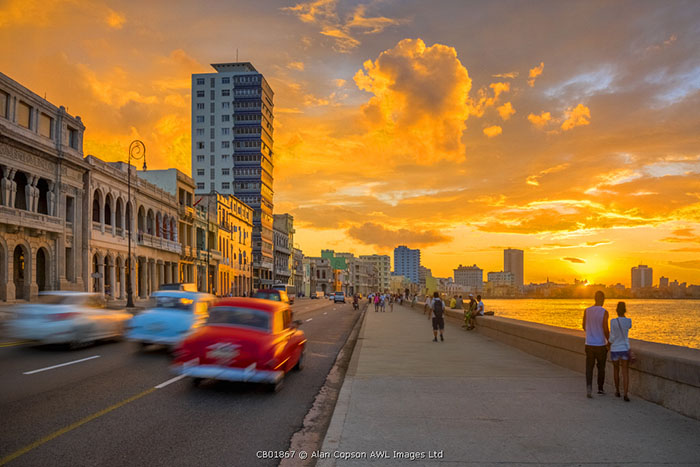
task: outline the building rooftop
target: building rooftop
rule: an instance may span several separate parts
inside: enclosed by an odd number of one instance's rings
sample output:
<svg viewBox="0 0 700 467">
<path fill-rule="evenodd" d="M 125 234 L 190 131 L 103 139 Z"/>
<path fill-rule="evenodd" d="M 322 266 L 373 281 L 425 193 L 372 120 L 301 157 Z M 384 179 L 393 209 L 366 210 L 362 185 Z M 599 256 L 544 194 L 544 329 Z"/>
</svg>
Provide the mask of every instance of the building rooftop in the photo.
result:
<svg viewBox="0 0 700 467">
<path fill-rule="evenodd" d="M 249 62 L 232 62 L 228 63 L 210 64 L 217 72 L 257 72 L 254 66 Z"/>
</svg>

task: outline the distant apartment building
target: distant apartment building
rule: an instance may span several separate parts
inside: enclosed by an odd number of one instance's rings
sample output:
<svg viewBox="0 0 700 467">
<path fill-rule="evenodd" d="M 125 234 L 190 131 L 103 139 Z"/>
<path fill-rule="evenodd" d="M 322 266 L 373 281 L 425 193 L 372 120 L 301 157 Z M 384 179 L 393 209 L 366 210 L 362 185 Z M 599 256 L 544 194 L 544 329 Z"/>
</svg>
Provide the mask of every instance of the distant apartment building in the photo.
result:
<svg viewBox="0 0 700 467">
<path fill-rule="evenodd" d="M 420 274 L 419 270 L 420 266 L 420 249 L 411 249 L 405 246 L 399 246 L 394 249 L 394 274 L 406 277 L 414 284 L 418 284 L 420 281 Z"/>
<path fill-rule="evenodd" d="M 669 278 L 662 276 L 659 280 L 659 288 L 668 288 L 669 286 Z"/>
<path fill-rule="evenodd" d="M 290 214 L 275 214 L 273 223 L 274 237 L 274 278 L 273 282 L 276 284 L 287 284 L 291 285 L 292 281 L 293 258 L 292 254 L 294 233 L 293 218 Z"/>
<path fill-rule="evenodd" d="M 487 272 L 487 279 L 488 283 L 497 286 L 503 286 L 512 287 L 515 283 L 515 279 L 513 273 L 509 272 L 499 271 L 501 272 Z"/>
<path fill-rule="evenodd" d="M 271 285 L 273 281 L 273 137 L 273 92 L 263 76 L 248 62 L 212 64 L 216 73 L 192 74 L 192 173 L 198 194 L 217 193 L 233 195 L 254 209 L 252 246 L 254 287 L 258 288 Z"/>
<path fill-rule="evenodd" d="M 376 282 L 379 289 L 375 291 L 388 291 L 390 288 L 391 266 L 391 260 L 389 255 L 380 255 L 374 254 L 372 255 L 361 255 L 360 259 L 368 261 L 373 265 L 376 270 Z"/>
<path fill-rule="evenodd" d="M 631 268 L 631 288 L 635 289 L 652 287 L 653 281 L 653 269 L 645 265 L 639 265 L 639 266 Z"/>
<path fill-rule="evenodd" d="M 463 266 L 461 264 L 458 268 L 454 270 L 454 283 L 465 287 L 468 291 L 475 292 L 481 292 L 483 289 L 483 270 L 476 265 L 470 266 Z"/>
<path fill-rule="evenodd" d="M 522 250 L 509 248 L 504 250 L 504 272 L 509 272 L 513 274 L 515 288 L 522 289 L 524 284 L 524 251 Z"/>
</svg>

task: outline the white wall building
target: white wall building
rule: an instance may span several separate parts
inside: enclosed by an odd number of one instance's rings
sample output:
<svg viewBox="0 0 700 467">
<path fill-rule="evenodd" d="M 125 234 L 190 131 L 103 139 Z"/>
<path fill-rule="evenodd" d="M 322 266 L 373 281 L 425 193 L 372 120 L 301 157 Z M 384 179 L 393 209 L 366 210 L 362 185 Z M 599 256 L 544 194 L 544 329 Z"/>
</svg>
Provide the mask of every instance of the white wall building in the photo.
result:
<svg viewBox="0 0 700 467">
<path fill-rule="evenodd" d="M 369 261 L 376 269 L 377 279 L 379 290 L 377 290 L 382 292 L 390 290 L 391 286 L 390 282 L 391 278 L 391 260 L 389 255 L 375 255 L 361 255 L 360 259 Z"/>
<path fill-rule="evenodd" d="M 470 292 L 480 293 L 483 289 L 483 270 L 476 265 L 470 266 L 464 266 L 460 265 L 458 268 L 454 270 L 454 280 L 455 284 L 462 285 Z"/>
</svg>

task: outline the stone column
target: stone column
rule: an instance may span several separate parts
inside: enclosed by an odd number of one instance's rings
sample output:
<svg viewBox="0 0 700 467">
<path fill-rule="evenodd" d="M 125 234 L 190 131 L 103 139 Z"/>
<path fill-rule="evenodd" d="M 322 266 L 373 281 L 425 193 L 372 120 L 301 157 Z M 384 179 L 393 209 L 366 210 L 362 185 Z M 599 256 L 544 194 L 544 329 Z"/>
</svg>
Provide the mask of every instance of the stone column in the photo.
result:
<svg viewBox="0 0 700 467">
<path fill-rule="evenodd" d="M 105 294 L 105 274 L 104 259 L 101 259 L 98 263 L 98 271 L 100 276 L 98 280 L 98 292 L 103 295 Z"/>
<path fill-rule="evenodd" d="M 148 273 L 147 269 L 148 264 L 145 258 L 139 260 L 139 282 L 140 286 L 139 295 L 140 298 L 146 298 L 148 295 Z"/>
<path fill-rule="evenodd" d="M 177 282 L 179 279 L 178 268 L 178 264 L 179 263 L 175 262 L 171 264 L 172 270 L 172 277 L 176 279 L 173 281 Z"/>
<path fill-rule="evenodd" d="M 159 288 L 164 283 L 165 275 L 165 266 L 163 262 L 162 261 L 158 263 L 158 284 Z"/>
<path fill-rule="evenodd" d="M 25 187 L 25 205 L 28 211 L 33 212 L 34 198 L 34 192 L 33 185 L 35 182 L 36 177 L 33 175 L 27 174 L 27 183 Z"/>
<path fill-rule="evenodd" d="M 110 295 L 113 299 L 117 297 L 116 290 L 116 264 L 114 263 L 109 266 L 110 282 Z"/>
<path fill-rule="evenodd" d="M 156 267 L 155 260 L 149 260 L 149 268 L 150 284 L 150 288 L 149 297 L 154 291 L 158 290 L 157 289 Z"/>
<path fill-rule="evenodd" d="M 48 181 L 48 186 L 49 188 L 47 194 L 48 215 L 51 216 L 58 217 L 58 212 L 57 205 L 56 201 L 57 197 L 54 191 L 57 185 L 54 181 Z"/>
<path fill-rule="evenodd" d="M 119 268 L 120 283 L 119 298 L 120 299 L 122 300 L 126 298 L 126 267 L 125 265 Z"/>
<path fill-rule="evenodd" d="M 9 202 L 8 206 L 12 207 L 16 207 L 16 200 L 17 184 L 14 178 L 16 173 L 16 169 L 11 169 L 9 179 L 9 185 L 10 183 L 9 192 Z"/>
</svg>

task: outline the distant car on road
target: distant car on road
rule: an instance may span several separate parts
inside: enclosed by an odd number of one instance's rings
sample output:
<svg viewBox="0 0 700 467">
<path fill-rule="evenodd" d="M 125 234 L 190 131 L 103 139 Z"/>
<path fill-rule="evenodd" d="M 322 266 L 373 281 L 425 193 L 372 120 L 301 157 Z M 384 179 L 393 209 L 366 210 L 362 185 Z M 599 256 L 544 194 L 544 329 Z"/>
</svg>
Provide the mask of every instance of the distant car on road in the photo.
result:
<svg viewBox="0 0 700 467">
<path fill-rule="evenodd" d="M 156 292 L 152 295 L 156 302 L 153 307 L 133 317 L 127 326 L 127 339 L 145 346 L 152 344 L 161 344 L 172 348 L 183 339 L 185 335 L 203 324 L 207 320 L 209 307 L 216 298 L 212 295 L 204 293 L 169 290 Z"/>
<path fill-rule="evenodd" d="M 33 341 L 43 344 L 67 343 L 72 348 L 79 348 L 103 339 L 122 338 L 126 324 L 133 316 L 124 310 L 108 310 L 103 295 L 93 293 L 62 291 L 40 292 L 38 302 L 21 306 L 17 309 L 16 316 L 7 324 L 8 332 L 13 338 Z"/>
<path fill-rule="evenodd" d="M 273 289 L 260 289 L 251 296 L 254 298 L 269 300 L 291 304 L 291 303 L 285 291 Z"/>
<path fill-rule="evenodd" d="M 330 300 L 334 300 L 334 297 L 335 293 L 333 292 L 331 293 L 326 297 Z"/>
<path fill-rule="evenodd" d="M 207 378 L 229 381 L 263 383 L 276 393 L 281 387 L 285 376 L 291 369 L 302 370 L 304 362 L 306 338 L 304 332 L 298 329 L 302 321 L 293 321 L 293 312 L 287 303 L 251 298 L 227 298 L 219 301 L 211 308 L 207 323 L 185 338 L 175 351 L 175 359 L 171 368 L 174 373 L 192 377 L 194 386 Z"/>
<path fill-rule="evenodd" d="M 171 290 L 175 290 L 191 292 L 198 292 L 196 284 L 192 283 L 169 283 L 165 284 L 162 284 L 159 289 L 161 291 Z"/>
<path fill-rule="evenodd" d="M 334 296 L 334 303 L 343 302 L 341 303 L 346 303 L 345 296 L 344 292 L 336 292 Z"/>
<path fill-rule="evenodd" d="M 311 299 L 316 299 L 325 298 L 324 295 L 324 293 L 320 291 L 316 291 L 318 292 L 312 292 L 310 296 Z"/>
<path fill-rule="evenodd" d="M 271 287 L 274 290 L 284 291 L 287 295 L 290 304 L 293 304 L 296 295 L 294 286 L 290 286 L 285 284 L 276 284 Z"/>
</svg>

